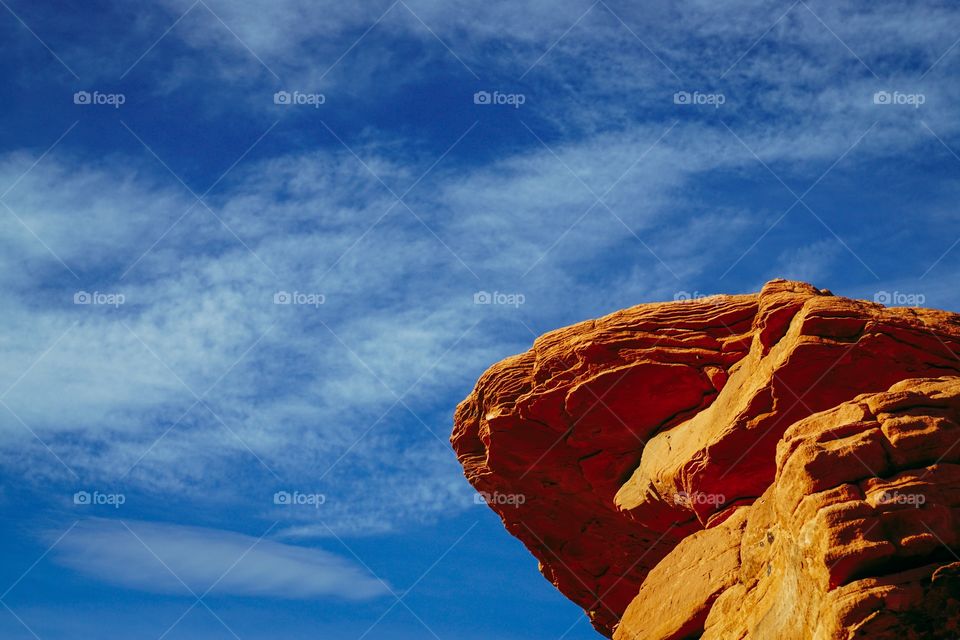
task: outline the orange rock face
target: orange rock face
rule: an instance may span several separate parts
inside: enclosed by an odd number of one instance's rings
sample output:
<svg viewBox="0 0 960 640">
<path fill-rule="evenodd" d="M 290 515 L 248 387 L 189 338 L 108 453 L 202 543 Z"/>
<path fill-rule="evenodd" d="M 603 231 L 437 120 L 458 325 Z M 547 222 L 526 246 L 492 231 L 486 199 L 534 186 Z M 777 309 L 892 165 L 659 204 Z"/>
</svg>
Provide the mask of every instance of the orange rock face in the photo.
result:
<svg viewBox="0 0 960 640">
<path fill-rule="evenodd" d="M 935 310 L 896 308 L 838 297 L 800 282 L 772 281 L 759 294 L 642 305 L 543 335 L 529 351 L 492 366 L 458 408 L 451 440 L 468 479 L 540 562 L 542 574 L 587 612 L 599 632 L 623 640 L 766 638 L 955 638 L 960 636 L 960 437 L 960 315 Z"/>
</svg>

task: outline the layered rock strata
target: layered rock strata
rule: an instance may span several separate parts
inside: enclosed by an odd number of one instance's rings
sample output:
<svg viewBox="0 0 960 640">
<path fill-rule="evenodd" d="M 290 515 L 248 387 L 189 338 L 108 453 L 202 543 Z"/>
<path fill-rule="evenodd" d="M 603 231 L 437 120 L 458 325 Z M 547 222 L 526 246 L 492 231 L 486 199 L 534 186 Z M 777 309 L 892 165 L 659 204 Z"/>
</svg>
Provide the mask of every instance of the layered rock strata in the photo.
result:
<svg viewBox="0 0 960 640">
<path fill-rule="evenodd" d="M 960 316 L 938 310 L 897 308 L 839 297 L 805 283 L 770 281 L 760 293 L 643 305 L 545 334 L 526 352 L 493 365 L 457 409 L 452 442 L 470 483 L 486 495 L 506 526 L 538 558 L 543 575 L 586 611 L 600 633 L 622 639 L 751 638 L 956 637 L 960 528 L 954 522 L 960 460 Z"/>
</svg>

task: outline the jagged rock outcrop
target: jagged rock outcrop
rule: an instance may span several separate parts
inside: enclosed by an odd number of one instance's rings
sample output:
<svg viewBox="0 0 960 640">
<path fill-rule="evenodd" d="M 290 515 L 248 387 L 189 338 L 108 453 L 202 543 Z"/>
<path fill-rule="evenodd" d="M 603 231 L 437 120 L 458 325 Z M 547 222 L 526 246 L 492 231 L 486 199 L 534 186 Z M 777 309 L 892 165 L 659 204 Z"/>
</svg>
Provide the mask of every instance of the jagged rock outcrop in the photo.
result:
<svg viewBox="0 0 960 640">
<path fill-rule="evenodd" d="M 531 350 L 492 366 L 457 409 L 451 440 L 471 484 L 487 495 L 507 528 L 539 559 L 542 573 L 589 614 L 594 626 L 605 635 L 634 640 L 697 638 L 954 638 L 960 621 L 960 528 L 955 521 L 960 492 L 960 315 L 935 310 L 895 308 L 839 297 L 800 282 L 769 282 L 759 294 L 641 305 L 538 337 Z"/>
</svg>

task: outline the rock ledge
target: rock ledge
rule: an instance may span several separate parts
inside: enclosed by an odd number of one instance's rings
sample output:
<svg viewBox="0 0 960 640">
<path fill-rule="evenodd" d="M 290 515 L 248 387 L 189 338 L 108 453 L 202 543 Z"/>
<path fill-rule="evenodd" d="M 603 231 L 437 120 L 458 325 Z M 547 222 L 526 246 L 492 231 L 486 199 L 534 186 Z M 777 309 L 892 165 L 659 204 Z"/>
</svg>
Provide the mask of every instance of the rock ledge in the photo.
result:
<svg viewBox="0 0 960 640">
<path fill-rule="evenodd" d="M 755 294 L 641 305 L 542 335 L 529 351 L 491 366 L 457 410 L 451 441 L 470 483 L 485 495 L 508 529 L 538 558 L 543 575 L 586 611 L 597 630 L 610 637 L 635 640 L 765 638 L 956 638 L 960 630 L 960 384 L 960 315 L 931 309 L 895 308 L 836 296 L 804 283 L 776 280 Z"/>
</svg>

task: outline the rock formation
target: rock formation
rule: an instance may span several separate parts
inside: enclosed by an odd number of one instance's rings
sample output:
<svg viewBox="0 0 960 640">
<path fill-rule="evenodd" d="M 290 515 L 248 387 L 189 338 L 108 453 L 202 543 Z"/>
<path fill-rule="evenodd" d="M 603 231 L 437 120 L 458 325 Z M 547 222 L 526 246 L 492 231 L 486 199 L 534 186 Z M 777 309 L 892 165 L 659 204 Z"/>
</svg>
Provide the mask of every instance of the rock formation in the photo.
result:
<svg viewBox="0 0 960 640">
<path fill-rule="evenodd" d="M 543 335 L 528 352 L 493 365 L 457 409 L 451 441 L 470 482 L 540 562 L 541 571 L 561 592 L 586 610 L 597 631 L 620 640 L 720 639 L 960 638 L 960 346 L 960 315 L 929 309 L 895 308 L 839 297 L 806 284 L 776 280 L 755 294 L 641 305 Z"/>
</svg>

